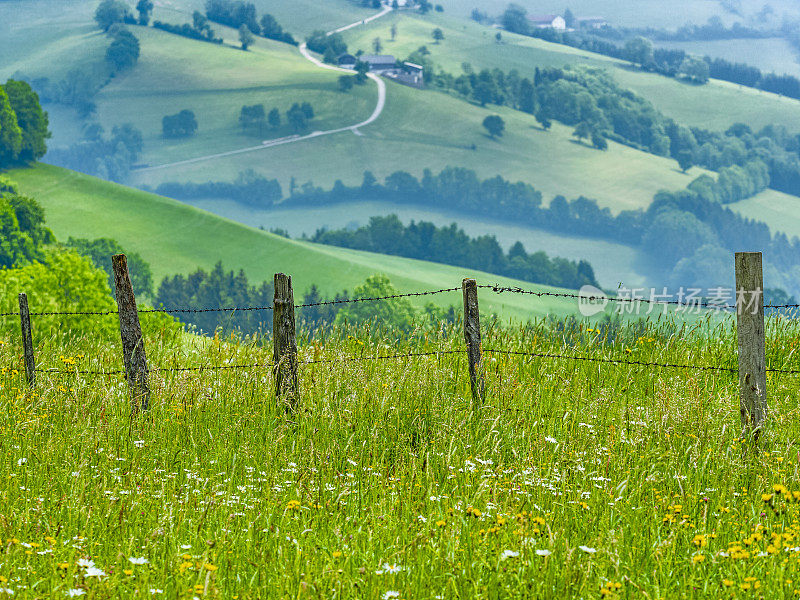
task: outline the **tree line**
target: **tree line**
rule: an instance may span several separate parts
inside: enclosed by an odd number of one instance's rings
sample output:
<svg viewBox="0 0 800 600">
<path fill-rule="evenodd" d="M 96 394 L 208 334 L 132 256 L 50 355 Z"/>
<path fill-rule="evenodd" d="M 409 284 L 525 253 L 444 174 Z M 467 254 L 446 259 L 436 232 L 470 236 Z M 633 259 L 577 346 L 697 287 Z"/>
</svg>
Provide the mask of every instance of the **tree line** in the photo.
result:
<svg viewBox="0 0 800 600">
<path fill-rule="evenodd" d="M 371 218 L 368 225 L 355 229 L 319 230 L 310 238 L 312 242 L 431 261 L 503 275 L 530 282 L 573 289 L 578 289 L 584 285 L 598 285 L 591 265 L 586 260 L 574 261 L 557 257 L 550 258 L 544 251 L 527 253 L 522 243 L 516 242 L 507 253 L 503 251 L 495 236 L 487 235 L 471 238 L 454 223 L 446 227 L 437 227 L 434 223 L 422 221 L 405 226 L 395 214 L 384 217 L 376 216 Z"/>
<path fill-rule="evenodd" d="M 166 182 L 159 185 L 155 190 L 157 194 L 181 200 L 189 200 L 205 198 L 229 198 L 248 205 L 260 208 L 269 208 L 282 199 L 282 189 L 277 179 L 268 179 L 250 169 L 239 173 L 236 179 L 232 182 L 181 183 L 173 182 Z"/>
<path fill-rule="evenodd" d="M 51 135 L 48 116 L 41 106 L 38 96 L 29 84 L 23 81 L 9 79 L 0 88 L 0 169 L 36 161 L 47 153 L 46 141 Z"/>
<path fill-rule="evenodd" d="M 97 123 L 89 123 L 83 128 L 82 139 L 65 148 L 58 148 L 51 150 L 47 157 L 49 163 L 112 181 L 121 182 L 126 180 L 132 167 L 138 159 L 143 149 L 142 133 L 130 124 L 125 124 L 113 127 L 110 135 L 106 135 L 104 128 Z"/>
<path fill-rule="evenodd" d="M 205 5 L 206 15 L 209 20 L 237 29 L 245 27 L 253 34 L 262 36 L 266 38 L 298 46 L 298 43 L 289 32 L 285 31 L 272 14 L 263 14 L 258 20 L 257 10 L 254 4 L 240 0 L 207 0 Z"/>
</svg>

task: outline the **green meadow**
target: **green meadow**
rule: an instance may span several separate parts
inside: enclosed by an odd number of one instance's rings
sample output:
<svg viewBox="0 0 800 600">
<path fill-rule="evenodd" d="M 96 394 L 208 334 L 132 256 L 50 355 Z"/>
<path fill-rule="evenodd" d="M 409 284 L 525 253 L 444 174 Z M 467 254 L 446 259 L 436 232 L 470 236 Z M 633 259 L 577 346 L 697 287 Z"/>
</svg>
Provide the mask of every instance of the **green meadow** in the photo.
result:
<svg viewBox="0 0 800 600">
<path fill-rule="evenodd" d="M 470 270 L 435 263 L 326 246 L 288 239 L 214 215 L 179 202 L 47 165 L 38 165 L 31 169 L 12 170 L 7 175 L 19 184 L 21 192 L 37 199 L 45 209 L 47 222 L 59 240 L 65 241 L 70 236 L 88 238 L 110 237 L 117 240 L 127 251 L 139 253 L 152 267 L 155 282 L 175 273 L 187 274 L 198 268 L 210 269 L 220 260 L 227 269 L 243 269 L 251 281 L 271 281 L 274 273 L 284 272 L 292 276 L 298 297 L 315 284 L 325 296 L 352 289 L 374 273 L 385 273 L 397 288 L 404 292 L 458 287 L 464 277 L 475 277 L 483 283 L 516 286 L 537 290 L 564 291 Z M 526 320 L 534 316 L 575 313 L 578 307 L 572 299 L 544 298 L 533 300 L 529 297 L 505 295 L 492 298 L 485 309 L 506 317 Z M 461 302 L 458 293 L 430 297 L 435 304 L 446 307 Z"/>
<path fill-rule="evenodd" d="M 472 405 L 460 326 L 406 336 L 375 326 L 334 328 L 323 337 L 301 334 L 298 357 L 301 364 L 296 408 L 275 399 L 269 340 L 186 338 L 161 322 L 161 328 L 145 325 L 144 341 L 151 369 L 150 411 L 131 418 L 129 397 L 122 376 L 80 376 L 80 370 L 119 370 L 122 363 L 113 335 L 84 337 L 40 327 L 34 340 L 41 367 L 66 373 L 40 373 L 35 390 L 24 384 L 18 340 L 10 335 L 0 345 L 0 380 L 0 508 L 4 541 L 0 586 L 14 598 L 112 597 L 241 599 L 286 598 L 600 598 L 792 598 L 800 594 L 800 482 L 798 478 L 796 376 L 776 374 L 768 379 L 769 421 L 758 443 L 739 440 L 738 378 L 732 373 L 505 355 L 502 351 L 722 367 L 735 365 L 736 334 L 728 322 L 705 336 L 669 323 L 602 332 L 580 325 L 566 330 L 540 323 L 524 328 L 505 328 L 485 322 L 482 330 L 487 390 L 485 402 Z M 768 326 L 767 363 L 771 368 L 796 369 L 797 323 L 776 320 Z M 449 353 L 405 359 L 407 353 Z"/>
</svg>

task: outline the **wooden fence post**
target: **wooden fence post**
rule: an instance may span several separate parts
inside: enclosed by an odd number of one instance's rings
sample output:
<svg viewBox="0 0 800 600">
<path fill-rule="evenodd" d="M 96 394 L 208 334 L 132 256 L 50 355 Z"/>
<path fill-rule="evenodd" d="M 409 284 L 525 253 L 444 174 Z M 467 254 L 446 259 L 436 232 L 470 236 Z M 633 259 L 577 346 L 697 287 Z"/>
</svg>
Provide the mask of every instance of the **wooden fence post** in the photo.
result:
<svg viewBox="0 0 800 600">
<path fill-rule="evenodd" d="M 18 298 L 19 302 L 20 315 L 22 339 L 24 354 L 25 369 L 27 384 L 32 388 L 35 384 L 35 360 L 32 339 L 31 325 L 27 295 L 24 293 L 20 293 Z"/>
<path fill-rule="evenodd" d="M 464 334 L 467 347 L 470 380 L 473 402 L 475 406 L 482 404 L 485 397 L 485 378 L 482 357 L 477 283 L 474 279 L 464 279 L 462 283 L 464 310 Z"/>
<path fill-rule="evenodd" d="M 273 332 L 273 349 L 274 368 L 276 383 L 276 399 L 283 402 L 287 402 L 287 408 L 293 409 L 297 402 L 298 386 L 296 328 L 295 322 L 293 294 L 291 277 L 278 272 L 274 277 Z"/>
<path fill-rule="evenodd" d="M 763 423 L 767 415 L 766 369 L 765 350 L 765 332 L 763 298 L 762 252 L 736 252 L 735 257 L 736 295 L 739 379 L 740 391 L 740 412 L 742 427 L 742 438 L 747 439 L 752 438 L 757 441 Z"/>
<path fill-rule="evenodd" d="M 137 307 L 128 269 L 126 256 L 122 254 L 112 256 L 112 261 L 124 362 L 126 376 L 132 395 L 132 415 L 138 412 L 140 403 L 142 411 L 148 409 L 150 395 L 147 360 Z"/>
</svg>

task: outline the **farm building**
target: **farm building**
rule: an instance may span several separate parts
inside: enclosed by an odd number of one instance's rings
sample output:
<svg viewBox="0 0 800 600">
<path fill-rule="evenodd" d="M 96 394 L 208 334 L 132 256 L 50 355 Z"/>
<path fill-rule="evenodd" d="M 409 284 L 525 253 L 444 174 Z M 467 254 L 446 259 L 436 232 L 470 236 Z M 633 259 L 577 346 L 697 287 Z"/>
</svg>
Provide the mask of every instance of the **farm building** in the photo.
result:
<svg viewBox="0 0 800 600">
<path fill-rule="evenodd" d="M 362 55 L 359 60 L 368 64 L 369 66 L 369 70 L 373 72 L 381 72 L 396 69 L 396 58 L 391 55 Z"/>
<path fill-rule="evenodd" d="M 397 68 L 383 72 L 383 75 L 392 79 L 400 83 L 411 87 L 420 88 L 424 87 L 424 66 L 409 62 L 404 62 L 402 68 Z"/>
<path fill-rule="evenodd" d="M 558 30 L 566 30 L 566 21 L 561 15 L 542 15 L 540 16 L 529 16 L 528 19 L 532 26 L 543 29 L 550 28 Z"/>
<path fill-rule="evenodd" d="M 343 54 L 338 57 L 338 66 L 342 68 L 351 69 L 355 68 L 356 61 L 356 57 L 350 54 Z"/>
</svg>

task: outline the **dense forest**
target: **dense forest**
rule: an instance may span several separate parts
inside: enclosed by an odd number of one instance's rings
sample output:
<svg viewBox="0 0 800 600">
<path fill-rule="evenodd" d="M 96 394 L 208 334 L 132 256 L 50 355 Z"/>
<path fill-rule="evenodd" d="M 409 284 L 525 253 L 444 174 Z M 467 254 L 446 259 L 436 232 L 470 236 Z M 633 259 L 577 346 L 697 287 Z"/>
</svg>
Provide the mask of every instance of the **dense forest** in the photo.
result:
<svg viewBox="0 0 800 600">
<path fill-rule="evenodd" d="M 495 236 L 485 235 L 472 239 L 454 223 L 446 227 L 438 227 L 432 223 L 423 221 L 405 226 L 395 214 L 384 217 L 372 217 L 367 225 L 354 230 L 319 230 L 310 238 L 313 242 L 437 262 L 479 270 L 540 284 L 577 289 L 585 285 L 598 285 L 591 265 L 585 259 L 578 262 L 556 257 L 551 258 L 543 251 L 528 254 L 521 243 L 517 242 L 505 254 Z"/>
</svg>

